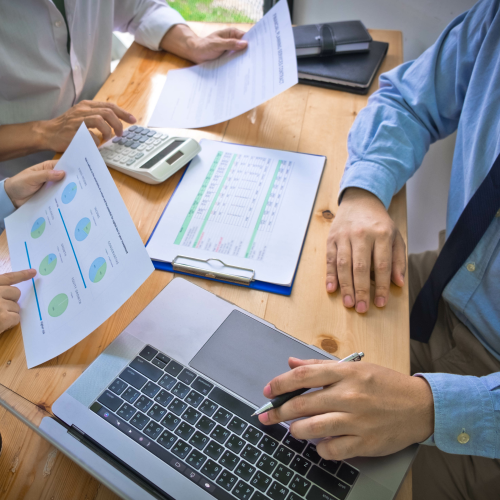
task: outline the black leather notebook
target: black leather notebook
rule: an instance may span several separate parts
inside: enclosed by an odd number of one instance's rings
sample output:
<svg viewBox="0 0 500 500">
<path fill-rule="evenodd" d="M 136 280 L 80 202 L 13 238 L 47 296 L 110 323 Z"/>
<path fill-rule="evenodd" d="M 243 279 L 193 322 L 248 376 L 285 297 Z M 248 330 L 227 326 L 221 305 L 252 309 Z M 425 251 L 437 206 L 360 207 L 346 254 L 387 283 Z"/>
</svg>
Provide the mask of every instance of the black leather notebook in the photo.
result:
<svg viewBox="0 0 500 500">
<path fill-rule="evenodd" d="M 295 39 L 296 53 L 298 58 L 305 57 L 330 56 L 338 53 L 361 52 L 369 50 L 372 39 L 370 35 L 361 21 L 346 21 L 342 22 L 337 22 L 307 25 L 293 27 L 294 39 Z"/>
<path fill-rule="evenodd" d="M 367 94 L 375 76 L 387 52 L 389 43 L 373 41 L 369 52 L 360 54 L 350 54 L 338 55 L 326 58 L 322 57 L 305 58 L 297 60 L 299 83 L 360 94 Z"/>
</svg>

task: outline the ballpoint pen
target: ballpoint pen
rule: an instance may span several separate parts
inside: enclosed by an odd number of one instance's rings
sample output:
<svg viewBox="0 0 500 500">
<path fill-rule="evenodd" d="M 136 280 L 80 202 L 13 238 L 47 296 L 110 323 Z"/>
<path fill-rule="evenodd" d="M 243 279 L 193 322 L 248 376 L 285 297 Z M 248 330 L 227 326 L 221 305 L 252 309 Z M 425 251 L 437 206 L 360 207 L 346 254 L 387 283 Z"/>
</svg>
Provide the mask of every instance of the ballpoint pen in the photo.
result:
<svg viewBox="0 0 500 500">
<path fill-rule="evenodd" d="M 281 406 L 291 399 L 306 392 L 310 390 L 310 388 L 303 388 L 292 392 L 286 393 L 276 397 L 253 413 L 252 416 L 259 415 L 268 411 L 272 409 L 277 408 Z M 365 356 L 363 352 L 358 353 L 354 353 L 338 361 L 340 363 L 344 362 L 359 361 Z"/>
</svg>

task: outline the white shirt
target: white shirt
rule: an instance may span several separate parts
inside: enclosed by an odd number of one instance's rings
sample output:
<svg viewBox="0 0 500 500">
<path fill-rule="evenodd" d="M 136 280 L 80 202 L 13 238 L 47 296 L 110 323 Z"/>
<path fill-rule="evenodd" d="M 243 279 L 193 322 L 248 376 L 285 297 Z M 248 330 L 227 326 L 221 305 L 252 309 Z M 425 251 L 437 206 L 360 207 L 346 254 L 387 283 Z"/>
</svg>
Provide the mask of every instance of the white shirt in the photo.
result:
<svg viewBox="0 0 500 500">
<path fill-rule="evenodd" d="M 137 42 L 153 50 L 159 50 L 159 45 L 165 33 L 175 24 L 186 24 L 181 15 L 169 6 L 165 0 L 64 0 L 71 41 L 70 54 L 67 50 L 67 29 L 63 16 L 51 0 L 0 0 L 1 21 L 0 26 L 0 125 L 50 119 L 62 114 L 75 104 L 84 99 L 92 99 L 108 77 L 110 70 L 113 31 L 131 32 Z M 53 157 L 54 152 L 42 152 L 22 158 L 0 162 L 0 179 L 10 176 L 29 166 Z"/>
</svg>

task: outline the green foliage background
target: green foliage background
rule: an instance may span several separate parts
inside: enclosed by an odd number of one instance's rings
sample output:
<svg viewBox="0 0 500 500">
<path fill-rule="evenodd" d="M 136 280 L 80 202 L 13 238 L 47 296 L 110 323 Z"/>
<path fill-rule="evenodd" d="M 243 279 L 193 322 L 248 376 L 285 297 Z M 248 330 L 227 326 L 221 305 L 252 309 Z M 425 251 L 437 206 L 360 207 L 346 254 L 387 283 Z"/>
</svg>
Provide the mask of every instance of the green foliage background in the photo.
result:
<svg viewBox="0 0 500 500">
<path fill-rule="evenodd" d="M 252 23 L 253 21 L 248 17 L 237 11 L 231 10 L 217 6 L 212 6 L 214 0 L 169 0 L 168 4 L 179 12 L 187 21 L 193 21 L 235 23 Z"/>
</svg>

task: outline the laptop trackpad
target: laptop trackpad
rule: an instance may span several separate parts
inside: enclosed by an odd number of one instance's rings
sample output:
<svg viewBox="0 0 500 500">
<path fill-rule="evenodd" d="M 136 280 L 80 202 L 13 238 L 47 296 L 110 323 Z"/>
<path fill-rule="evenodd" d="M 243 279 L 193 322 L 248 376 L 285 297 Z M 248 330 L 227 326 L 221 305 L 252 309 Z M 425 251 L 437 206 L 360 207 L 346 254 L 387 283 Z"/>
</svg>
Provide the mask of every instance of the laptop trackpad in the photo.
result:
<svg viewBox="0 0 500 500">
<path fill-rule="evenodd" d="M 251 402 L 259 407 L 269 401 L 262 393 L 264 387 L 271 379 L 280 374 L 289 371 L 288 360 L 290 356 L 302 359 L 330 359 L 305 345 L 250 317 L 240 312 L 235 310 L 227 318 L 189 363 L 191 367 L 211 378 L 223 386 Z"/>
</svg>

